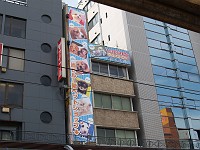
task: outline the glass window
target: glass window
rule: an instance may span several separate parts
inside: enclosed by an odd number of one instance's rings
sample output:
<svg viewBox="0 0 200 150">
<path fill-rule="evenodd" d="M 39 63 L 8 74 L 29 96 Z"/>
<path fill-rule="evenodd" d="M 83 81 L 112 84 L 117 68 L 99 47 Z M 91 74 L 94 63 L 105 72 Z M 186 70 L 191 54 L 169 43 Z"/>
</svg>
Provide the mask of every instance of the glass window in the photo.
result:
<svg viewBox="0 0 200 150">
<path fill-rule="evenodd" d="M 183 79 L 189 80 L 189 78 L 188 73 L 182 72 L 181 73 L 182 80 Z"/>
<path fill-rule="evenodd" d="M 167 73 L 167 76 L 174 77 L 176 77 L 176 72 L 175 71 L 170 69 L 166 69 Z"/>
<path fill-rule="evenodd" d="M 155 75 L 154 74 L 155 83 L 157 84 L 169 86 L 177 87 L 177 80 L 172 78 L 159 76 Z"/>
<path fill-rule="evenodd" d="M 150 18 L 144 17 L 143 16 L 143 20 L 146 22 L 152 23 L 155 24 L 157 22 L 155 20 Z"/>
<path fill-rule="evenodd" d="M 21 107 L 22 106 L 23 94 L 23 85 L 19 84 L 12 83 L 0 82 L 0 95 L 1 93 L 0 100 L 0 104 L 2 104 L 6 106 L 17 106 Z"/>
<path fill-rule="evenodd" d="M 186 128 L 185 120 L 181 118 L 175 118 L 175 123 L 177 128 L 187 129 Z"/>
<path fill-rule="evenodd" d="M 6 16 L 5 20 L 5 24 L 4 33 L 5 35 L 17 37 L 21 38 L 25 38 L 26 36 L 26 20 L 13 17 L 9 16 Z"/>
<path fill-rule="evenodd" d="M 188 73 L 189 77 L 189 79 L 190 81 L 199 82 L 200 78 L 199 75 L 195 74 Z"/>
<path fill-rule="evenodd" d="M 100 63 L 100 73 L 108 74 L 108 65 L 106 64 Z"/>
<path fill-rule="evenodd" d="M 111 100 L 111 96 L 109 95 L 102 95 L 102 102 L 103 108 L 106 108 L 111 109 L 112 107 Z"/>
<path fill-rule="evenodd" d="M 197 91 L 200 91 L 200 84 L 198 83 L 187 81 L 183 80 L 182 83 L 183 83 L 183 87 L 186 89 Z"/>
<path fill-rule="evenodd" d="M 171 59 L 171 56 L 169 51 L 165 51 L 153 48 L 149 48 L 150 54 L 153 56 L 161 57 L 162 58 Z"/>
<path fill-rule="evenodd" d="M 189 117 L 191 117 L 193 119 L 200 119 L 200 111 L 198 110 L 193 109 L 189 109 Z"/>
<path fill-rule="evenodd" d="M 183 55 L 177 54 L 175 54 L 175 58 L 180 62 L 187 63 L 189 64 L 196 65 L 196 63 L 195 58 L 188 57 Z"/>
<path fill-rule="evenodd" d="M 154 39 L 160 41 L 166 42 L 167 44 L 167 39 L 165 35 L 161 34 L 159 34 L 155 32 L 147 31 L 146 29 L 146 34 L 148 38 Z"/>
<path fill-rule="evenodd" d="M 0 35 L 2 30 L 2 24 L 3 16 L 4 15 L 0 14 Z"/>
<path fill-rule="evenodd" d="M 121 78 L 126 77 L 127 77 L 127 75 L 126 68 L 122 67 L 120 67 L 118 66 L 119 77 L 123 77 Z"/>
<path fill-rule="evenodd" d="M 112 105 L 113 109 L 122 110 L 122 102 L 120 97 L 118 96 L 112 96 Z"/>
<path fill-rule="evenodd" d="M 96 44 L 101 44 L 101 34 L 98 34 L 91 42 L 91 43 Z"/>
<path fill-rule="evenodd" d="M 161 44 L 161 49 L 168 50 L 169 50 L 169 45 L 165 43 L 161 43 L 163 42 L 159 43 Z"/>
<path fill-rule="evenodd" d="M 151 61 L 153 65 L 163 66 L 164 67 L 169 68 L 173 68 L 173 66 L 172 61 L 164 59 L 151 56 Z"/>
<path fill-rule="evenodd" d="M 180 70 L 182 71 L 194 73 L 198 74 L 198 70 L 196 66 L 191 65 L 187 64 L 179 63 L 178 65 Z"/>
<path fill-rule="evenodd" d="M 101 94 L 95 93 L 94 94 L 94 101 L 95 107 L 100 107 L 101 108 L 102 107 Z"/>
<path fill-rule="evenodd" d="M 131 107 L 131 103 L 130 98 L 121 97 L 123 98 L 121 98 L 122 102 L 122 108 L 123 110 L 132 111 Z"/>
<path fill-rule="evenodd" d="M 99 63 L 96 62 L 92 62 L 92 71 L 98 73 L 99 73 Z"/>
<path fill-rule="evenodd" d="M 11 48 L 9 50 L 9 59 L 8 68 L 10 69 L 23 71 L 24 69 L 24 51 Z"/>
<path fill-rule="evenodd" d="M 161 49 L 161 47 L 160 42 L 155 40 L 149 39 L 147 39 L 148 45 L 148 46 L 156 48 Z"/>
<path fill-rule="evenodd" d="M 154 66 L 153 67 L 153 72 L 154 74 L 166 76 L 166 69 L 162 67 Z"/>
<path fill-rule="evenodd" d="M 163 27 L 156 25 L 151 24 L 146 22 L 144 22 L 145 29 L 146 29 L 157 32 L 163 34 L 165 34 L 165 29 Z"/>
<path fill-rule="evenodd" d="M 192 126 L 195 130 L 196 129 L 200 130 L 200 120 L 196 120 L 192 119 Z"/>
<path fill-rule="evenodd" d="M 170 34 L 174 37 L 188 41 L 190 41 L 189 36 L 188 34 L 183 34 L 185 33 L 178 32 L 174 30 L 170 30 Z"/>
<path fill-rule="evenodd" d="M 192 50 L 186 48 L 182 48 L 183 54 L 189 56 L 194 57 L 194 54 Z"/>
<path fill-rule="evenodd" d="M 88 26 L 88 30 L 91 30 L 99 21 L 98 13 L 96 13 L 94 17 L 89 21 Z"/>
<path fill-rule="evenodd" d="M 173 90 L 159 87 L 157 87 L 156 86 L 157 94 L 164 95 L 172 96 L 179 97 L 180 95 L 179 91 L 177 90 Z"/>
<path fill-rule="evenodd" d="M 113 76 L 118 76 L 118 67 L 113 65 L 109 65 L 110 75 Z"/>
<path fill-rule="evenodd" d="M 181 40 L 176 38 L 173 38 L 173 41 L 175 45 L 181 46 L 187 48 L 192 49 L 192 46 L 190 42 Z"/>
</svg>

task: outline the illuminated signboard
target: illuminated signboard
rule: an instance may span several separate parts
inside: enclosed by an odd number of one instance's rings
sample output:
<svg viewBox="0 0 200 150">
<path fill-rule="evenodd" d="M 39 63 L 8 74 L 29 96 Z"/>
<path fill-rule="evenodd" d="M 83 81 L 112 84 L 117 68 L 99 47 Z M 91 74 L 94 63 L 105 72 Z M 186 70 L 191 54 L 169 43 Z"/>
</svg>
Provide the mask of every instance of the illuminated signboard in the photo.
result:
<svg viewBox="0 0 200 150">
<path fill-rule="evenodd" d="M 93 111 L 91 86 L 90 67 L 90 52 L 88 49 L 88 33 L 87 28 L 86 15 L 85 11 L 70 7 L 68 7 L 69 16 L 68 19 L 68 35 L 70 44 L 69 47 L 69 55 L 70 71 L 71 103 L 72 111 L 71 115 L 72 129 L 71 129 L 74 136 L 74 140 L 79 141 L 93 141 L 93 139 L 88 139 L 88 137 L 94 136 L 94 130 Z"/>
<path fill-rule="evenodd" d="M 122 64 L 130 66 L 131 64 L 130 58 L 129 51 L 124 50 L 116 48 L 115 48 L 104 46 L 94 44 L 90 44 L 89 47 L 91 55 L 91 59 L 92 58 L 104 61 L 111 62 L 115 63 Z"/>
<path fill-rule="evenodd" d="M 57 74 L 58 78 L 58 81 L 60 81 L 64 78 L 66 78 L 66 65 L 65 54 L 66 56 L 65 51 L 65 40 L 66 39 L 62 38 L 58 41 L 57 48 L 57 63 L 58 67 L 57 65 L 58 70 Z"/>
<path fill-rule="evenodd" d="M 0 43 L 0 66 L 2 66 L 2 62 L 3 54 L 3 43 Z"/>
</svg>

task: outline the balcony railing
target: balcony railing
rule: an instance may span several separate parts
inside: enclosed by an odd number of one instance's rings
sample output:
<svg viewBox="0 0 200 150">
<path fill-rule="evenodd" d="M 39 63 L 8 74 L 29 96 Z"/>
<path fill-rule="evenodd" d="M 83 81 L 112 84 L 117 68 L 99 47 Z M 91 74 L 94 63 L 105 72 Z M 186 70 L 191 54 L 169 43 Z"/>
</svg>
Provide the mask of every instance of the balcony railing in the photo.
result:
<svg viewBox="0 0 200 150">
<path fill-rule="evenodd" d="M 162 149 L 160 148 L 169 149 L 200 149 L 200 141 L 198 140 L 170 140 L 172 139 L 166 140 L 158 140 L 150 139 L 140 140 L 132 138 L 117 138 L 107 137 L 109 138 L 94 136 L 89 136 L 84 138 L 87 140 L 82 141 L 78 140 L 78 136 L 61 134 L 48 133 L 38 132 L 18 131 L 10 131 L 6 133 L 2 134 L 6 130 L 0 130 L 0 142 L 12 142 L 33 143 L 50 144 L 65 145 L 67 140 L 69 141 L 72 140 L 72 146 L 75 145 L 79 145 L 100 146 L 106 146 L 127 147 L 132 147 L 151 148 L 155 148 Z"/>
<path fill-rule="evenodd" d="M 21 142 L 38 143 L 42 143 L 47 144 L 45 143 L 54 144 L 66 144 L 66 135 L 64 134 L 49 133 L 39 132 L 20 131 L 10 131 L 0 130 L 0 141 L 17 141 Z"/>
<path fill-rule="evenodd" d="M 1 0 L 3 1 L 15 4 L 25 6 L 27 6 L 27 0 Z"/>
</svg>

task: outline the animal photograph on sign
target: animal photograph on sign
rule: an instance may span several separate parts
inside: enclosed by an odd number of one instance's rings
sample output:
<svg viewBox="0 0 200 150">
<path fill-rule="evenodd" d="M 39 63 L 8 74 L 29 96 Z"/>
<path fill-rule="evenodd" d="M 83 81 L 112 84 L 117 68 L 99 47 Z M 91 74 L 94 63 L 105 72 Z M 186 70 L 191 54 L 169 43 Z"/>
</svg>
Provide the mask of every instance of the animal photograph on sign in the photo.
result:
<svg viewBox="0 0 200 150">
<path fill-rule="evenodd" d="M 74 136 L 73 141 L 80 141 L 85 142 L 90 141 L 90 142 L 95 140 L 90 137 L 94 136 L 94 130 L 93 111 L 91 86 L 90 67 L 90 52 L 88 46 L 88 34 L 86 22 L 86 13 L 82 10 L 77 9 L 72 7 L 68 7 L 69 14 L 68 25 L 68 35 L 70 43 L 69 46 L 69 59 L 70 75 L 71 95 L 72 106 L 71 104 L 72 110 L 72 132 Z"/>
</svg>

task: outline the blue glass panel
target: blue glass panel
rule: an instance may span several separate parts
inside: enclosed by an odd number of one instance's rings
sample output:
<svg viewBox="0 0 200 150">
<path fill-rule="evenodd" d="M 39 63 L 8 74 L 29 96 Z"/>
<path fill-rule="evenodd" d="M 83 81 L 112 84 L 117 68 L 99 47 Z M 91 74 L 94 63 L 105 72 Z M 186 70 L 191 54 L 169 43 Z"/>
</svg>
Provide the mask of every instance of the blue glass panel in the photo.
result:
<svg viewBox="0 0 200 150">
<path fill-rule="evenodd" d="M 186 92 L 186 91 L 185 89 L 184 95 L 187 99 L 191 99 L 200 100 L 200 95 L 196 94 L 191 94 L 193 93 Z"/>
<path fill-rule="evenodd" d="M 184 79 L 189 80 L 189 78 L 188 73 L 182 72 L 181 73 L 181 78 Z"/>
<path fill-rule="evenodd" d="M 176 72 L 175 71 L 170 69 L 166 69 L 167 73 L 167 76 L 174 77 L 176 77 Z"/>
<path fill-rule="evenodd" d="M 194 57 L 194 54 L 192 50 L 182 47 L 183 54 L 189 56 Z"/>
<path fill-rule="evenodd" d="M 190 41 L 189 36 L 188 34 L 183 34 L 185 33 L 178 32 L 174 30 L 170 30 L 170 34 L 174 37 L 178 37 L 177 38 L 185 40 Z"/>
<path fill-rule="evenodd" d="M 167 39 L 165 35 L 156 33 L 157 32 L 147 31 L 146 29 L 146 36 L 149 38 L 154 39 L 160 41 L 166 42 L 167 44 Z"/>
<path fill-rule="evenodd" d="M 190 42 L 184 41 L 179 39 L 173 38 L 173 40 L 174 44 L 179 46 L 187 48 L 192 49 L 192 46 Z"/>
<path fill-rule="evenodd" d="M 169 77 L 165 77 L 154 75 L 155 83 L 157 84 L 169 86 L 177 87 L 177 80 L 174 79 Z"/>
<path fill-rule="evenodd" d="M 189 117 L 193 118 L 194 119 L 200 119 L 200 111 L 198 110 L 193 109 L 189 109 L 189 114 L 188 112 Z"/>
<path fill-rule="evenodd" d="M 159 43 L 161 44 L 161 49 L 169 50 L 169 45 L 165 43 L 161 43 L 163 42 Z"/>
<path fill-rule="evenodd" d="M 177 27 L 177 31 L 178 31 L 188 34 L 188 33 L 187 29 L 181 28 L 182 27 Z"/>
<path fill-rule="evenodd" d="M 162 67 L 154 66 L 153 67 L 153 73 L 156 74 L 166 76 L 166 69 Z"/>
<path fill-rule="evenodd" d="M 199 75 L 195 74 L 188 73 L 189 77 L 189 79 L 190 81 L 199 82 L 200 78 Z"/>
<path fill-rule="evenodd" d="M 151 61 L 153 65 L 157 65 L 169 68 L 173 68 L 172 61 L 160 58 L 154 57 L 152 55 L 151 60 Z"/>
<path fill-rule="evenodd" d="M 149 39 L 147 39 L 148 45 L 148 46 L 157 48 L 161 49 L 161 47 L 160 42 L 155 40 Z"/>
<path fill-rule="evenodd" d="M 172 107 L 172 109 L 171 107 L 174 117 L 179 117 L 184 118 L 183 109 L 181 108 Z"/>
<path fill-rule="evenodd" d="M 198 70 L 196 66 L 189 65 L 187 64 L 179 63 L 178 66 L 179 64 L 179 69 L 182 71 L 194 73 L 197 73 L 198 75 Z"/>
<path fill-rule="evenodd" d="M 192 120 L 192 126 L 195 130 L 196 129 L 200 130 L 200 120 Z"/>
<path fill-rule="evenodd" d="M 145 29 L 146 29 L 157 32 L 163 34 L 165 34 L 165 29 L 163 27 L 156 25 L 144 22 Z"/>
<path fill-rule="evenodd" d="M 155 24 L 157 22 L 155 20 L 150 18 L 144 17 L 143 16 L 143 20 L 147 22 L 149 22 Z"/>
<path fill-rule="evenodd" d="M 171 59 L 170 52 L 157 49 L 153 48 L 149 48 L 150 54 L 154 56 L 163 57 L 161 58 Z"/>
<path fill-rule="evenodd" d="M 179 97 L 180 96 L 179 91 L 175 90 L 168 89 L 159 87 L 156 87 L 157 93 L 157 94 L 164 95 L 172 96 Z"/>
<path fill-rule="evenodd" d="M 175 118 L 175 123 L 177 128 L 181 128 L 186 129 L 186 127 L 185 120 L 181 118 Z"/>
<path fill-rule="evenodd" d="M 182 83 L 183 83 L 183 87 L 186 89 L 198 91 L 200 91 L 200 84 L 198 83 L 196 83 L 192 82 L 183 80 Z"/>
<path fill-rule="evenodd" d="M 180 62 L 187 63 L 189 64 L 196 65 L 196 63 L 195 58 L 188 57 L 183 55 L 177 54 L 175 54 L 175 58 Z"/>
</svg>

